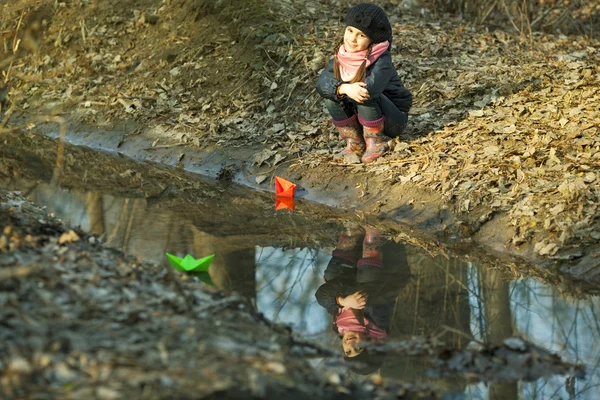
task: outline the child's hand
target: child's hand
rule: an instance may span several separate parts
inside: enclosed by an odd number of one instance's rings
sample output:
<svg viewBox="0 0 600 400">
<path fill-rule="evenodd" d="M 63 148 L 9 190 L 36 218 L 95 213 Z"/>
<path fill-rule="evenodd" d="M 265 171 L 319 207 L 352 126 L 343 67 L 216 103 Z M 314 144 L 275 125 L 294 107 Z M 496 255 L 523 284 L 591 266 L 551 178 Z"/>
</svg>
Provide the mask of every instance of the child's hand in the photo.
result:
<svg viewBox="0 0 600 400">
<path fill-rule="evenodd" d="M 355 309 L 364 309 L 367 302 L 368 296 L 364 291 L 358 291 L 345 297 L 340 299 L 339 304 L 345 307 L 349 307 Z"/>
<path fill-rule="evenodd" d="M 344 94 L 352 99 L 358 103 L 362 103 L 368 100 L 370 96 L 366 88 L 367 84 L 363 82 L 358 82 L 356 83 L 348 84 L 344 84 L 340 85 L 339 90 L 339 94 Z"/>
</svg>

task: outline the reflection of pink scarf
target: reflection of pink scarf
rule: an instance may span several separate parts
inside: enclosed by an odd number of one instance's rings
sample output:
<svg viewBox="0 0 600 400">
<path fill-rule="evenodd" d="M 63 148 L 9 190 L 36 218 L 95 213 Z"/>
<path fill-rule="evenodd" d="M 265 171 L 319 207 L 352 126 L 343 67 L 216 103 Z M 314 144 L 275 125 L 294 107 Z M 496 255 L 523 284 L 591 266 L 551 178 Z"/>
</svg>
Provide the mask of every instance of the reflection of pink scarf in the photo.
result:
<svg viewBox="0 0 600 400">
<path fill-rule="evenodd" d="M 344 45 L 341 45 L 336 56 L 338 61 L 341 76 L 343 81 L 347 82 L 352 80 L 366 57 L 367 50 L 351 53 L 352 52 L 347 52 Z M 366 66 L 367 68 L 377 60 L 389 47 L 389 41 L 385 41 L 385 42 L 374 44 L 370 55 L 367 61 Z"/>
<path fill-rule="evenodd" d="M 372 322 L 365 317 L 364 319 L 365 327 L 358 321 L 351 308 L 344 308 L 338 315 L 335 323 L 337 326 L 338 332 L 343 335 L 346 331 L 359 332 L 366 332 L 366 328 L 368 328 L 368 335 L 372 338 L 381 340 L 387 337 L 387 332 L 384 330 L 378 327 Z"/>
</svg>

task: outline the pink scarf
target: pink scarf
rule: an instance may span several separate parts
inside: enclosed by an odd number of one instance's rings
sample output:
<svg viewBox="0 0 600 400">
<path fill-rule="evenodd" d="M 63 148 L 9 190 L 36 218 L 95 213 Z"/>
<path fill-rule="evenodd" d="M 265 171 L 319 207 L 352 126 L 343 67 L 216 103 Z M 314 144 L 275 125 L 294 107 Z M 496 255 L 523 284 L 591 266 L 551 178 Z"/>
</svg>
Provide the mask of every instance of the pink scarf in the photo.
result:
<svg viewBox="0 0 600 400">
<path fill-rule="evenodd" d="M 343 335 L 346 331 L 359 332 L 366 332 L 366 328 L 368 328 L 368 335 L 372 338 L 379 340 L 381 340 L 387 337 L 387 332 L 374 324 L 365 317 L 364 320 L 365 326 L 361 325 L 354 314 L 351 308 L 344 308 L 337 317 L 335 322 L 339 333 Z"/>
<path fill-rule="evenodd" d="M 341 45 L 336 56 L 338 61 L 341 76 L 343 81 L 347 82 L 352 80 L 356 74 L 362 63 L 366 58 L 367 50 L 351 53 L 352 52 L 347 52 L 344 45 Z M 367 68 L 377 60 L 389 47 L 389 41 L 385 41 L 385 42 L 374 44 L 370 55 L 367 61 L 366 66 Z"/>
</svg>

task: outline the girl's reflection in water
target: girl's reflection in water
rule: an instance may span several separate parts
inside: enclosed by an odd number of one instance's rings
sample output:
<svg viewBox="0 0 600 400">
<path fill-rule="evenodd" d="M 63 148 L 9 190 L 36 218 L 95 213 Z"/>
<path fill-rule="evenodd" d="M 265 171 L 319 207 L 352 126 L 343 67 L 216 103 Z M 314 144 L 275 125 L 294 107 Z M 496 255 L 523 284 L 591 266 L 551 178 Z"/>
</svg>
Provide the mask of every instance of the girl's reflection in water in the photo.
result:
<svg viewBox="0 0 600 400">
<path fill-rule="evenodd" d="M 324 274 L 324 284 L 320 286 L 316 293 L 317 302 L 332 315 L 334 330 L 340 337 L 345 358 L 349 361 L 361 361 L 349 363 L 352 369 L 362 374 L 368 374 L 380 368 L 384 358 L 379 354 L 369 351 L 366 343 L 379 343 L 387 338 L 396 299 L 409 280 L 411 274 L 407 266 L 405 245 L 397 243 L 383 241 L 378 230 L 370 226 L 350 225 L 341 233 L 335 250 Z"/>
<path fill-rule="evenodd" d="M 386 354 L 378 350 L 370 350 L 368 346 L 388 340 L 404 340 L 416 336 L 434 336 L 440 338 L 448 348 L 463 348 L 468 344 L 470 335 L 470 316 L 466 286 L 466 263 L 440 256 L 432 257 L 422 250 L 384 239 L 374 227 L 349 226 L 341 233 L 331 259 L 324 273 L 324 282 L 316 292 L 317 301 L 332 316 L 333 328 L 340 338 L 344 355 L 350 369 L 361 375 L 371 374 L 377 371 L 384 376 L 421 381 L 425 378 L 430 359 L 398 354 Z M 463 388 L 464 382 L 443 382 L 444 387 Z"/>
</svg>

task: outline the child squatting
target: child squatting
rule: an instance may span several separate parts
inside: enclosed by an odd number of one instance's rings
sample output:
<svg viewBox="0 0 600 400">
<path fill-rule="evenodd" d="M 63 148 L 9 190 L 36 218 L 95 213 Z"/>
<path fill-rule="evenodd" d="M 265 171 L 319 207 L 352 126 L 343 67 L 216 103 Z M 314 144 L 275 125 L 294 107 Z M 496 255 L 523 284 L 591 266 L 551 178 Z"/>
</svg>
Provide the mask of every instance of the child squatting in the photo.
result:
<svg viewBox="0 0 600 400">
<path fill-rule="evenodd" d="M 344 150 L 333 157 L 342 160 L 346 154 L 354 153 L 360 157 L 363 163 L 374 162 L 388 150 L 387 141 L 391 138 L 399 136 L 407 125 L 408 112 L 412 104 L 412 94 L 403 84 L 393 64 L 390 52 L 392 40 L 392 31 L 387 15 L 379 6 L 369 3 L 361 3 L 349 9 L 345 19 L 346 26 L 343 37 L 335 50 L 335 55 L 320 74 L 317 83 L 317 91 L 325 100 L 325 105 L 339 133 L 340 139 L 346 140 L 346 146 Z"/>
</svg>

